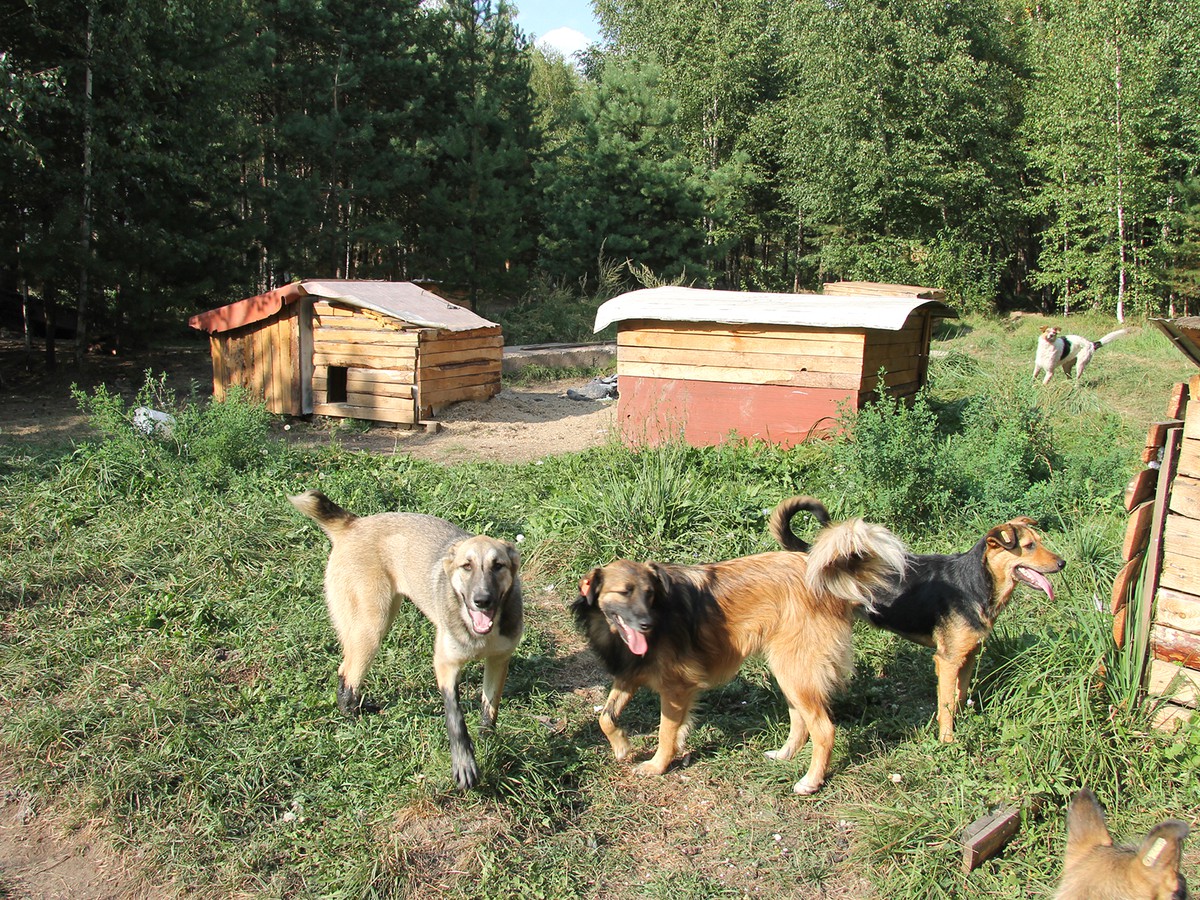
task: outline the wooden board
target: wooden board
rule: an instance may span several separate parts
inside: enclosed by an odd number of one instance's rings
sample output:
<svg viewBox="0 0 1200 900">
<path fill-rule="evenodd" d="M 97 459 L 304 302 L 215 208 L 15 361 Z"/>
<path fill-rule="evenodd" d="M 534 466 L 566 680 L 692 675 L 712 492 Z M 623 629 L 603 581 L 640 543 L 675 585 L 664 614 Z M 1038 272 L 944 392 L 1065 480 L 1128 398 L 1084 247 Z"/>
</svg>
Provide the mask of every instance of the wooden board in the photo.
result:
<svg viewBox="0 0 1200 900">
<path fill-rule="evenodd" d="M 1182 437 L 1180 430 L 1176 429 L 1169 432 L 1164 447 L 1160 475 L 1155 494 L 1153 518 L 1146 552 L 1143 583 L 1152 594 L 1163 577 L 1164 567 L 1161 548 L 1168 510 L 1167 505 L 1171 482 L 1175 475 L 1179 449 Z M 1151 595 L 1138 611 L 1138 620 L 1128 624 L 1141 643 L 1141 635 L 1149 635 L 1153 644 L 1153 629 L 1158 626 L 1152 626 L 1153 603 Z M 1147 659 L 1140 658 L 1135 661 L 1136 683 L 1139 687 L 1144 685 Z"/>
<path fill-rule="evenodd" d="M 1170 733 L 1189 726 L 1193 719 L 1195 711 L 1190 708 L 1166 702 L 1156 709 L 1152 717 L 1152 724 L 1156 729 Z"/>
<path fill-rule="evenodd" d="M 1129 560 L 1140 554 L 1147 544 L 1153 512 L 1154 505 L 1152 501 L 1146 501 L 1134 508 L 1131 512 L 1127 525 L 1122 550 L 1122 559 Z"/>
<path fill-rule="evenodd" d="M 381 398 L 370 397 L 367 405 L 359 405 L 347 403 L 330 404 L 318 402 L 314 396 L 313 413 L 320 415 L 404 424 L 415 424 L 417 420 L 416 411 L 412 401 L 395 400 L 385 404 Z"/>
<path fill-rule="evenodd" d="M 499 392 L 499 383 L 473 386 L 464 386 L 457 389 L 452 394 L 430 395 L 423 393 L 418 396 L 418 408 L 422 418 L 426 418 L 436 412 L 456 402 L 471 401 L 485 401 Z"/>
<path fill-rule="evenodd" d="M 648 329 L 636 331 L 622 330 L 618 335 L 617 342 L 618 348 L 655 348 L 692 351 L 700 353 L 777 353 L 797 357 L 828 357 L 848 359 L 861 359 L 863 352 L 863 342 L 860 335 L 858 341 L 830 340 L 823 336 L 795 335 L 699 332 L 694 330 L 670 331 L 663 329 Z"/>
<path fill-rule="evenodd" d="M 1200 439 L 1200 397 L 1193 392 L 1192 397 L 1186 405 L 1184 415 L 1184 436 L 1193 439 Z"/>
<path fill-rule="evenodd" d="M 1200 596 L 1171 590 L 1160 586 L 1156 598 L 1155 622 L 1183 631 L 1200 634 Z"/>
<path fill-rule="evenodd" d="M 619 381 L 628 378 L 652 378 L 663 381 L 692 381 L 708 383 L 724 383 L 748 386 L 761 386 L 770 385 L 820 389 L 836 389 L 844 392 L 858 391 L 862 377 L 857 373 L 847 373 L 799 372 L 791 368 L 772 368 L 755 369 L 701 365 L 685 365 L 625 361 L 618 356 L 618 369 Z"/>
<path fill-rule="evenodd" d="M 1196 560 L 1196 568 L 1200 571 L 1200 521 L 1176 514 L 1167 516 L 1164 533 L 1164 552 Z"/>
<path fill-rule="evenodd" d="M 1163 661 L 1181 664 L 1189 668 L 1200 669 L 1200 635 L 1185 632 L 1162 625 L 1154 624 L 1151 629 L 1152 657 Z"/>
<path fill-rule="evenodd" d="M 1177 664 L 1154 659 L 1149 666 L 1147 689 L 1154 696 L 1166 698 L 1179 705 L 1195 709 L 1200 695 L 1200 672 Z"/>
<path fill-rule="evenodd" d="M 1166 411 L 1166 417 L 1173 419 L 1177 419 L 1182 418 L 1185 409 L 1190 396 L 1189 388 L 1187 382 L 1181 382 L 1174 385 L 1169 399 Z"/>
<path fill-rule="evenodd" d="M 1124 496 L 1124 503 L 1126 511 L 1131 511 L 1135 507 L 1153 498 L 1158 476 L 1158 469 L 1144 469 L 1136 474 L 1127 485 Z"/>
<path fill-rule="evenodd" d="M 1171 485 L 1169 508 L 1172 512 L 1195 519 L 1200 519 L 1200 479 L 1178 473 Z"/>
<path fill-rule="evenodd" d="M 1159 586 L 1184 593 L 1200 595 L 1200 564 L 1193 556 L 1185 556 L 1175 552 L 1168 553 L 1164 551 L 1163 556 L 1161 573 L 1158 580 Z"/>
<path fill-rule="evenodd" d="M 996 854 L 1016 832 L 1020 824 L 1021 808 L 1015 805 L 1010 805 L 977 820 L 965 829 L 959 839 L 963 847 L 962 869 L 965 873 L 972 871 L 982 863 Z"/>
<path fill-rule="evenodd" d="M 1178 472 L 1194 478 L 1200 478 L 1200 440 L 1185 437 L 1181 449 L 1179 467 Z"/>
<path fill-rule="evenodd" d="M 630 346 L 618 344 L 618 370 L 625 371 L 629 365 L 635 363 L 676 367 L 717 368 L 755 370 L 779 370 L 787 374 L 780 377 L 788 377 L 794 373 L 812 372 L 833 373 L 849 373 L 857 377 L 863 370 L 862 360 L 855 356 L 806 355 L 748 350 L 699 350 L 692 348 L 673 348 Z"/>
<path fill-rule="evenodd" d="M 722 443 L 732 436 L 758 439 L 783 446 L 793 446 L 810 436 L 835 429 L 839 403 L 853 404 L 857 394 L 843 390 L 767 385 L 763 386 L 643 377 L 621 376 L 618 406 L 618 427 L 624 441 L 633 446 L 661 444 L 682 437 L 694 446 L 709 446 Z"/>
<path fill-rule="evenodd" d="M 1129 598 L 1137 579 L 1141 574 L 1143 554 L 1139 553 L 1124 564 L 1115 577 L 1111 594 L 1110 611 L 1115 614 L 1127 605 Z"/>
<path fill-rule="evenodd" d="M 1114 644 L 1117 649 L 1123 649 L 1125 643 L 1126 627 L 1129 609 L 1128 605 L 1123 605 L 1114 613 L 1114 618 L 1112 631 Z"/>
<path fill-rule="evenodd" d="M 1148 431 L 1146 446 L 1149 447 L 1160 448 L 1165 444 L 1166 436 L 1168 430 L 1182 426 L 1182 421 L 1178 419 L 1171 419 L 1152 423 Z"/>
<path fill-rule="evenodd" d="M 626 335 L 639 333 L 654 334 L 697 334 L 732 337 L 764 337 L 805 341 L 820 341 L 824 343 L 848 343 L 861 349 L 865 346 L 866 332 L 862 329 L 835 330 L 807 328 L 799 326 L 710 323 L 706 322 L 664 322 L 660 320 L 627 320 L 619 324 L 618 341 L 624 339 Z"/>
</svg>

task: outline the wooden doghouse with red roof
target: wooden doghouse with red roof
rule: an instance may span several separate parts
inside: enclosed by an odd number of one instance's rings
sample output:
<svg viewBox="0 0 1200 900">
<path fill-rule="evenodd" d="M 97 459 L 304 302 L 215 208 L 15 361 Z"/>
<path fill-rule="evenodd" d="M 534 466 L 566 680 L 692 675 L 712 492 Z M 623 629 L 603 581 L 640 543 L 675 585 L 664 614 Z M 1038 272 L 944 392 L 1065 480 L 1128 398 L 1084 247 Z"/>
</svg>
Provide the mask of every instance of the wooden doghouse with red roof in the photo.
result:
<svg viewBox="0 0 1200 900">
<path fill-rule="evenodd" d="M 188 324 L 209 334 L 213 365 L 214 398 L 221 401 L 230 387 L 240 384 L 274 413 L 299 416 L 312 414 L 416 425 L 455 401 L 487 399 L 500 391 L 503 342 L 501 327 L 412 283 L 344 280 L 304 280 L 191 317 Z"/>
<path fill-rule="evenodd" d="M 834 429 L 841 407 L 856 410 L 877 394 L 881 372 L 890 396 L 911 397 L 926 381 L 934 320 L 956 316 L 937 290 L 912 286 L 851 284 L 827 285 L 825 294 L 754 293 L 666 287 L 632 291 L 609 300 L 597 310 L 595 331 L 617 322 L 618 420 L 622 439 L 633 445 L 657 445 L 681 436 L 692 445 L 714 445 L 736 435 L 790 447 L 812 435 Z"/>
</svg>

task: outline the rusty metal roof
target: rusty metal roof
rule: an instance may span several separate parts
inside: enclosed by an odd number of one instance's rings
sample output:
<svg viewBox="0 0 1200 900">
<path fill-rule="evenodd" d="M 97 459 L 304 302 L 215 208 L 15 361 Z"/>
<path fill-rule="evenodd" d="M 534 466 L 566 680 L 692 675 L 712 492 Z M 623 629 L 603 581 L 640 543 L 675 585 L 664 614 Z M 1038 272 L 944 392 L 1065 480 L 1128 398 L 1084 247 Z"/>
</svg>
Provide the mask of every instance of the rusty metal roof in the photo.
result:
<svg viewBox="0 0 1200 900">
<path fill-rule="evenodd" d="M 915 296 L 790 294 L 726 291 L 673 287 L 660 287 L 629 292 L 610 299 L 597 309 L 594 330 L 598 332 L 613 322 L 636 319 L 730 324 L 781 325 L 835 329 L 864 328 L 896 331 L 901 330 L 911 311 L 928 306 L 936 317 L 957 318 L 954 309 L 939 301 Z"/>
<path fill-rule="evenodd" d="M 305 280 L 193 316 L 188 321 L 192 327 L 214 334 L 225 332 L 267 319 L 285 306 L 306 297 L 318 297 L 356 308 L 368 310 L 418 326 L 455 331 L 464 331 L 496 326 L 496 324 L 463 307 L 446 300 L 410 282 L 365 281 L 361 280 Z"/>
</svg>

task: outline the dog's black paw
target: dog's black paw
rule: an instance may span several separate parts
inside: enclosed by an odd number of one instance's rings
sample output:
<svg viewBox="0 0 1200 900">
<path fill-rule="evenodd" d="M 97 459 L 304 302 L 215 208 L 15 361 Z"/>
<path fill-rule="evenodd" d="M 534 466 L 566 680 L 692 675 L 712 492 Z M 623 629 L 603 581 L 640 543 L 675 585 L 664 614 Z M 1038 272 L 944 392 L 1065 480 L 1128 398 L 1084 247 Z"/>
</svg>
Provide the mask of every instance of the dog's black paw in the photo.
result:
<svg viewBox="0 0 1200 900">
<path fill-rule="evenodd" d="M 337 692 L 337 705 L 342 714 L 350 718 L 355 718 L 364 714 L 372 714 L 380 712 L 381 708 L 378 703 L 364 696 L 352 688 L 348 688 L 339 678 L 339 684 Z"/>
<path fill-rule="evenodd" d="M 455 781 L 459 789 L 468 790 L 472 788 L 479 782 L 480 774 L 475 758 L 471 757 L 464 760 L 454 762 L 452 768 Z"/>
</svg>

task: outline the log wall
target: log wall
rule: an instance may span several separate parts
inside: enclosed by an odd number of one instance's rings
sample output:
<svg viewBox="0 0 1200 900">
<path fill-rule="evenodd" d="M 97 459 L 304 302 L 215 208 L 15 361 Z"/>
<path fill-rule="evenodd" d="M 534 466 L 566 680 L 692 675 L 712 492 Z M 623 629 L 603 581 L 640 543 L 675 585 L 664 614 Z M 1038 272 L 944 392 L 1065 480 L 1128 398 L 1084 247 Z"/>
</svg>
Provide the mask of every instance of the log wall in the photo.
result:
<svg viewBox="0 0 1200 900">
<path fill-rule="evenodd" d="M 1122 550 L 1127 561 L 1113 586 L 1114 639 L 1121 648 L 1131 628 L 1144 628 L 1148 634 L 1148 658 L 1146 662 L 1146 690 L 1160 705 L 1155 718 L 1165 728 L 1192 719 L 1200 692 L 1200 422 L 1200 376 L 1194 376 L 1189 384 L 1177 384 L 1168 403 L 1167 420 L 1151 425 L 1143 458 L 1149 466 L 1132 479 L 1124 497 L 1130 517 Z M 1143 606 L 1139 623 L 1128 622 L 1130 593 L 1139 578 L 1143 584 Z M 1126 652 L 1137 652 L 1132 641 Z"/>
</svg>

